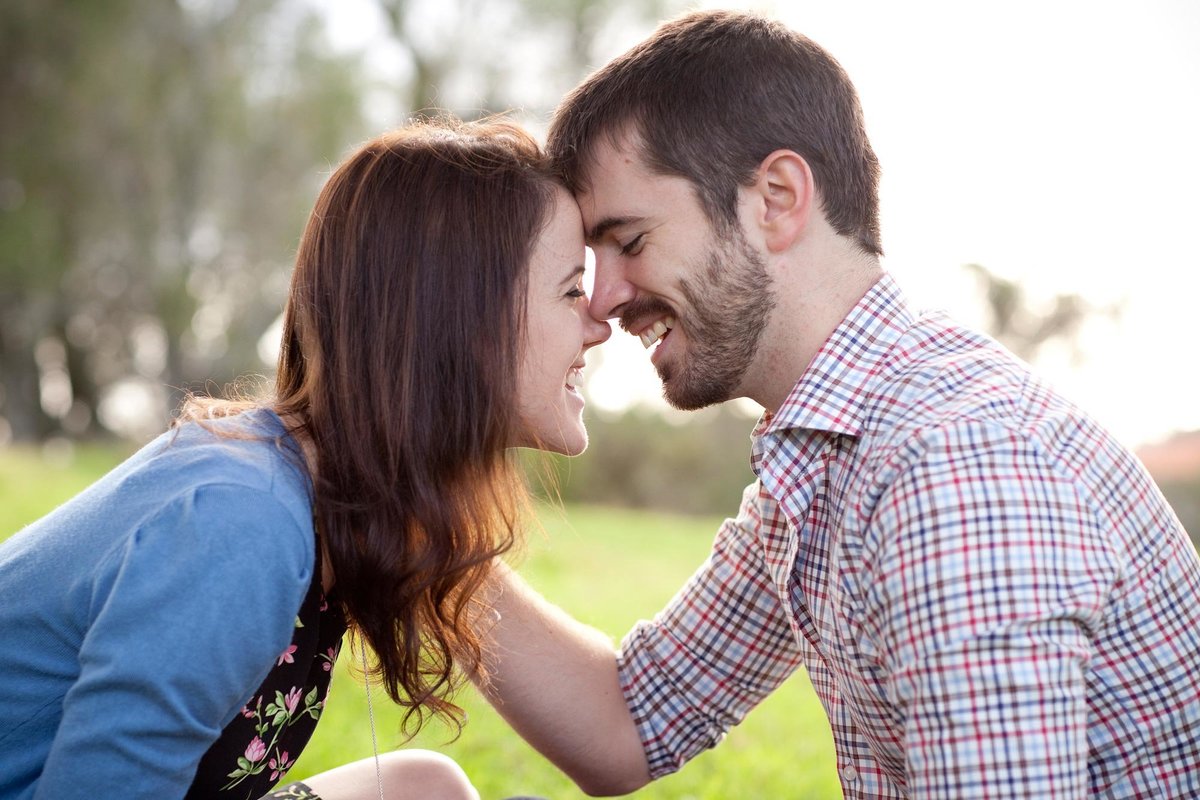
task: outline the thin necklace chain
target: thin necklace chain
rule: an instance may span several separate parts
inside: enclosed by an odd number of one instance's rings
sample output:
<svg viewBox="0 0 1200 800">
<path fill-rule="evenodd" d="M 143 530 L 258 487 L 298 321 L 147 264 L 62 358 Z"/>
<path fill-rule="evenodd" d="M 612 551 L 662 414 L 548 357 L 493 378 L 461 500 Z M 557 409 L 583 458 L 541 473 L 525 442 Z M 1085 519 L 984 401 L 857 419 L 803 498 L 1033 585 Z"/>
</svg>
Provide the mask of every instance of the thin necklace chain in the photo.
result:
<svg viewBox="0 0 1200 800">
<path fill-rule="evenodd" d="M 374 718 L 371 691 L 365 651 L 365 642 L 361 642 L 360 647 L 367 701 L 372 744 L 377 782 L 380 800 L 384 800 L 384 796 Z"/>
</svg>

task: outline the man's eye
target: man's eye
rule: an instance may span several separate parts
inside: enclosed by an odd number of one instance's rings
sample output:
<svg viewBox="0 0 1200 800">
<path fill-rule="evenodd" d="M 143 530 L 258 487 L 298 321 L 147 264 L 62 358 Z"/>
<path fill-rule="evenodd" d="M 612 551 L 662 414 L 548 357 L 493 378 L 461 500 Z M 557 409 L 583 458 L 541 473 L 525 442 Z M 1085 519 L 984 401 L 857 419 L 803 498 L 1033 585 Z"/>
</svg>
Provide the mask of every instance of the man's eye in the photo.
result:
<svg viewBox="0 0 1200 800">
<path fill-rule="evenodd" d="M 639 234 L 628 243 L 621 247 L 620 253 L 625 256 L 636 255 L 641 251 L 644 241 L 644 234 Z"/>
</svg>

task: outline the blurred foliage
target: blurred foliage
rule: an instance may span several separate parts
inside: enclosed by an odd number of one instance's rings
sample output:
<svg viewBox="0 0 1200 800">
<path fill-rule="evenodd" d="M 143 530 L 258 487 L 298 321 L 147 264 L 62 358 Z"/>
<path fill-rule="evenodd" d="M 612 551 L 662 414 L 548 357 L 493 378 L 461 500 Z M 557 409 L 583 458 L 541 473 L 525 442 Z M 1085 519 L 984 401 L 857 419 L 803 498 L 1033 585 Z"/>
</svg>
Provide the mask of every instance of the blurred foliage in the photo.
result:
<svg viewBox="0 0 1200 800">
<path fill-rule="evenodd" d="M 371 126 L 398 124 L 417 112 L 441 105 L 467 117 L 511 108 L 544 115 L 592 64 L 604 32 L 633 19 L 648 27 L 664 7 L 658 0 L 377 0 L 381 18 L 409 63 L 405 74 L 381 75 L 364 53 L 335 51 L 327 38 L 327 16 L 300 0 L 8 0 L 0 14 L 0 347 L 0 442 L 86 437 L 110 431 L 140 439 L 162 428 L 185 387 L 219 390 L 236 376 L 268 369 L 273 358 L 258 357 L 258 344 L 281 309 L 292 255 L 304 221 L 324 177 L 350 146 L 376 132 Z"/>
<path fill-rule="evenodd" d="M 680 2 L 670 0 L 377 0 L 390 34 L 405 56 L 409 76 L 402 94 L 413 112 L 444 107 L 467 119 L 491 112 L 522 110 L 530 113 L 532 124 L 595 67 L 612 57 L 607 37 L 612 31 L 631 29 L 639 39 L 643 29 Z"/>
<path fill-rule="evenodd" d="M 1076 341 L 1085 322 L 1094 315 L 1102 314 L 1118 320 L 1121 310 L 1119 306 L 1098 308 L 1077 293 L 1057 294 L 1041 308 L 1030 298 L 1021 284 L 994 273 L 979 264 L 970 263 L 963 267 L 976 278 L 983 291 L 987 321 L 987 332 L 1024 360 L 1032 362 L 1045 344 L 1056 340 L 1068 346 L 1074 360 L 1082 358 Z"/>
<path fill-rule="evenodd" d="M 1158 481 L 1161 490 L 1190 536 L 1198 551 L 1200 551 L 1200 473 L 1187 480 L 1175 479 Z"/>
<path fill-rule="evenodd" d="M 102 4 L 58 0 L 16 0 L 0 16 L 0 104 L 6 110 L 0 140 L 0 414 L 17 440 L 87 434 L 109 388 L 132 381 L 161 391 L 210 378 L 222 382 L 256 364 L 254 345 L 279 309 L 290 254 L 319 182 L 317 173 L 363 132 L 358 59 L 328 53 L 316 16 L 273 0 L 213 3 L 112 0 Z M 162 413 L 149 424 L 162 428 Z"/>
<path fill-rule="evenodd" d="M 238 376 L 270 369 L 270 338 L 262 339 L 280 310 L 295 244 L 321 181 L 346 150 L 381 124 L 397 124 L 414 113 L 443 106 L 465 117 L 514 108 L 534 128 L 582 76 L 682 4 L 671 0 L 375 0 L 382 32 L 403 56 L 397 75 L 381 74 L 363 53 L 335 51 L 326 36 L 326 17 L 300 0 L 9 0 L 0 14 L 0 375 L 0 443 L 86 438 L 111 431 L 138 438 L 161 429 L 184 388 L 218 390 Z M 592 447 L 581 460 L 541 457 L 533 471 L 546 472 L 565 499 L 704 513 L 732 513 L 751 474 L 747 462 L 751 421 L 728 409 L 714 409 L 674 425 L 649 409 L 590 419 Z M 1049 340 L 1072 343 L 1084 319 L 1099 311 L 1074 294 L 1037 305 L 1011 282 L 971 264 L 984 289 L 994 335 L 1028 360 Z"/>
<path fill-rule="evenodd" d="M 743 488 L 756 478 L 749 467 L 751 420 L 725 405 L 690 414 L 677 424 L 666 423 L 659 412 L 647 409 L 633 409 L 617 417 L 590 415 L 587 420 L 590 444 L 584 456 L 570 459 L 538 453 L 526 453 L 532 485 L 551 497 L 558 495 L 566 502 L 618 505 L 633 508 L 651 508 L 690 514 L 733 515 L 737 510 Z"/>
</svg>

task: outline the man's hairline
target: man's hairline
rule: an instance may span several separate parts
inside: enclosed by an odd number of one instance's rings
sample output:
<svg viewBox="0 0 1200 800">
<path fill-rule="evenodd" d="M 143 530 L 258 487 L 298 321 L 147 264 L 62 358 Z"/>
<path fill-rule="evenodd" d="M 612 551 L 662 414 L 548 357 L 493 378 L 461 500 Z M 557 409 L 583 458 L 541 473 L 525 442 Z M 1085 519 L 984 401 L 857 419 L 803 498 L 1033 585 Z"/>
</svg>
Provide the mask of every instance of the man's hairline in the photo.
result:
<svg viewBox="0 0 1200 800">
<path fill-rule="evenodd" d="M 572 185 L 571 193 L 577 198 L 581 195 L 588 193 L 591 183 L 590 175 L 597 159 L 596 154 L 607 143 L 615 152 L 629 151 L 634 157 L 638 168 L 657 174 L 658 170 L 653 170 L 644 156 L 644 140 L 637 122 L 631 119 L 611 123 L 591 133 L 584 142 L 584 148 L 576 147 L 576 167 L 574 179 L 567 182 Z"/>
<path fill-rule="evenodd" d="M 702 184 L 687 174 L 655 167 L 647 157 L 648 147 L 639 122 L 634 118 L 614 122 L 594 132 L 588 137 L 586 146 L 578 159 L 574 183 L 571 193 L 576 200 L 589 193 L 592 181 L 590 176 L 594 168 L 597 152 L 606 144 L 618 153 L 629 152 L 635 160 L 635 167 L 656 176 L 679 178 L 686 182 L 708 225 L 710 232 L 717 233 L 727 226 L 739 224 L 737 219 L 714 218 L 706 201 Z M 585 230 L 585 241 L 590 245 L 599 237 L 591 237 L 591 230 Z"/>
</svg>

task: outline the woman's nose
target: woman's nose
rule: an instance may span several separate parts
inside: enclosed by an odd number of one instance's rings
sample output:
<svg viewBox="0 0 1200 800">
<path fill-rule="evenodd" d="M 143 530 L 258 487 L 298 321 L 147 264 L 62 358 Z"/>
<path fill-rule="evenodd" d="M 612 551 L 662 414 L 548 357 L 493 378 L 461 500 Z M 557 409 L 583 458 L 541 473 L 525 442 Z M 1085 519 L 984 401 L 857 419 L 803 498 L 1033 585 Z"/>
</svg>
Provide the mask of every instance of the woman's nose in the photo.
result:
<svg viewBox="0 0 1200 800">
<path fill-rule="evenodd" d="M 584 348 L 586 349 L 601 344 L 610 338 L 612 332 L 610 324 L 605 321 L 599 320 L 592 316 L 590 312 L 591 307 L 590 303 L 584 315 L 585 335 Z"/>
</svg>

